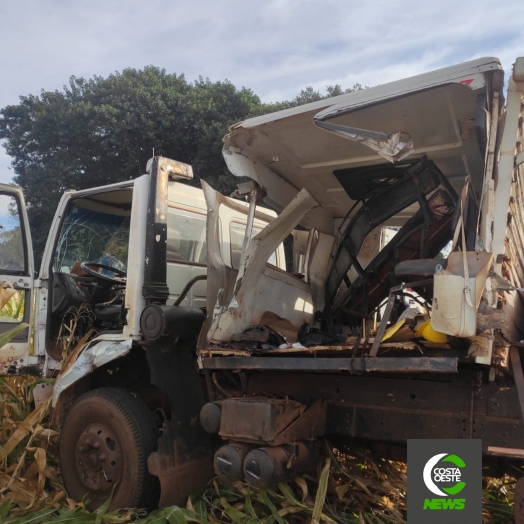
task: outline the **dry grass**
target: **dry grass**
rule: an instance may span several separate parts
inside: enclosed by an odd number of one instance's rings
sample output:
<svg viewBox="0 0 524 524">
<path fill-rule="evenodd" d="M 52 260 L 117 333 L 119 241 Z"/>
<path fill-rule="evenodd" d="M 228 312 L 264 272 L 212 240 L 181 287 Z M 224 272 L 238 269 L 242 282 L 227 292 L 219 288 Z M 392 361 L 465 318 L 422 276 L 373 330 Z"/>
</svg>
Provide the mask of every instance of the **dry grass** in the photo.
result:
<svg viewBox="0 0 524 524">
<path fill-rule="evenodd" d="M 94 513 L 88 513 L 83 505 L 68 499 L 61 481 L 56 453 L 58 434 L 56 429 L 50 428 L 46 418 L 49 405 L 45 404 L 31 411 L 32 390 L 37 382 L 32 379 L 18 378 L 1 378 L 0 383 L 0 411 L 2 418 L 0 439 L 0 524 L 37 524 L 43 522 L 84 523 L 177 523 L 193 522 L 214 524 L 223 523 L 327 523 L 356 523 L 360 524 L 405 523 L 406 513 L 406 473 L 404 464 L 380 459 L 375 461 L 366 452 L 345 454 L 326 446 L 326 457 L 323 468 L 316 475 L 300 477 L 271 489 L 256 490 L 242 483 L 227 487 L 214 480 L 204 492 L 193 494 L 185 508 L 170 507 L 155 511 L 147 515 L 138 511 L 126 510 L 107 512 L 107 505 Z M 484 493 L 484 522 L 500 524 L 513 522 L 512 493 L 515 480 L 508 478 L 500 480 L 486 479 L 486 489 Z"/>
<path fill-rule="evenodd" d="M 371 457 L 365 450 L 342 453 L 325 443 L 325 461 L 315 475 L 299 477 L 270 489 L 254 489 L 243 483 L 225 486 L 215 480 L 202 492 L 193 494 L 185 508 L 173 507 L 157 510 L 149 514 L 134 510 L 108 511 L 110 501 L 93 513 L 89 513 L 82 504 L 68 498 L 61 480 L 57 454 L 59 429 L 49 426 L 49 401 L 33 409 L 33 390 L 40 381 L 32 378 L 13 377 L 0 379 L 0 524 L 79 523 L 101 523 L 182 524 L 186 522 L 213 524 L 241 523 L 245 524 L 264 523 L 326 523 L 389 524 L 406 523 L 406 464 Z M 513 500 L 514 479 L 507 477 L 501 479 L 485 479 L 484 502 L 484 522 L 500 524 L 513 522 Z M 63 343 L 62 374 L 66 372 L 82 351 L 93 331 L 80 340 L 76 336 L 78 324 L 89 325 L 89 311 L 72 311 L 61 332 Z M 0 347 L 28 325 L 18 324 L 11 332 L 0 335 Z M 4 293 L 0 301 L 1 310 L 13 296 Z M 20 315 L 23 305 L 17 304 L 11 315 Z M 515 477 L 524 476 L 524 470 L 515 470 Z"/>
</svg>

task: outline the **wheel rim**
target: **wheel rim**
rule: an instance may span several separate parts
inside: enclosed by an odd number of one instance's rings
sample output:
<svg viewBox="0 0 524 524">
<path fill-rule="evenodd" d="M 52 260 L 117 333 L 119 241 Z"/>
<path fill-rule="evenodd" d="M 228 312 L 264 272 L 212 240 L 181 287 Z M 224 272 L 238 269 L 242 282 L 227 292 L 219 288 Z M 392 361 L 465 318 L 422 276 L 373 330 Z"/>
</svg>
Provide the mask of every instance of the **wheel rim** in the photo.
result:
<svg viewBox="0 0 524 524">
<path fill-rule="evenodd" d="M 83 428 L 75 450 L 75 464 L 78 477 L 87 489 L 100 495 L 109 495 L 122 478 L 123 470 L 123 459 L 121 447 L 115 434 L 108 426 L 99 422 L 92 422 Z"/>
<path fill-rule="evenodd" d="M 140 507 L 152 508 L 157 504 L 159 495 L 159 479 L 148 472 L 147 457 L 156 450 L 158 429 L 148 408 L 143 402 L 124 389 L 118 388 L 100 388 L 85 393 L 76 400 L 66 417 L 62 427 L 59 450 L 61 472 L 68 495 L 76 501 L 84 501 L 88 510 L 93 511 L 110 499 L 109 509 Z"/>
</svg>

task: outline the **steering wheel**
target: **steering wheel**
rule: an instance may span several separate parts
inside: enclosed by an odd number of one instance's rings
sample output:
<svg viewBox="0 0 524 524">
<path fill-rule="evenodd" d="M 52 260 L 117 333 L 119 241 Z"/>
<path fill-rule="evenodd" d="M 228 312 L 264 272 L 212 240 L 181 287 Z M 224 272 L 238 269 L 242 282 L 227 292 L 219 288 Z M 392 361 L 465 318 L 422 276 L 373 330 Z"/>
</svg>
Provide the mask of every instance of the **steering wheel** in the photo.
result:
<svg viewBox="0 0 524 524">
<path fill-rule="evenodd" d="M 117 284 L 121 285 L 125 283 L 121 280 L 111 276 L 106 275 L 97 271 L 93 268 L 106 270 L 111 272 L 124 278 L 127 278 L 127 273 L 121 270 L 111 266 L 95 262 L 82 262 L 81 267 L 87 274 L 96 278 L 104 282 L 113 284 Z"/>
</svg>

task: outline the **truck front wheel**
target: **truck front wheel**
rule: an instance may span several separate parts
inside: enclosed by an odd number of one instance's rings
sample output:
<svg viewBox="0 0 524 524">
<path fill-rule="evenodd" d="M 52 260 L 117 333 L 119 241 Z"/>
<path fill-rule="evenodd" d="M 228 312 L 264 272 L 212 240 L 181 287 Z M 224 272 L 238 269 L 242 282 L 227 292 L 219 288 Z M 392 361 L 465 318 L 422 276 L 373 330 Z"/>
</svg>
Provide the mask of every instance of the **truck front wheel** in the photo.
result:
<svg viewBox="0 0 524 524">
<path fill-rule="evenodd" d="M 129 507 L 150 508 L 157 504 L 159 495 L 159 480 L 148 472 L 147 463 L 148 456 L 157 448 L 158 431 L 153 417 L 144 403 L 126 390 L 118 388 L 101 388 L 86 393 L 77 399 L 66 417 L 61 433 L 59 454 L 62 473 L 66 489 L 70 497 L 78 501 L 86 501 L 88 509 L 93 510 L 112 497 L 110 509 Z"/>
</svg>

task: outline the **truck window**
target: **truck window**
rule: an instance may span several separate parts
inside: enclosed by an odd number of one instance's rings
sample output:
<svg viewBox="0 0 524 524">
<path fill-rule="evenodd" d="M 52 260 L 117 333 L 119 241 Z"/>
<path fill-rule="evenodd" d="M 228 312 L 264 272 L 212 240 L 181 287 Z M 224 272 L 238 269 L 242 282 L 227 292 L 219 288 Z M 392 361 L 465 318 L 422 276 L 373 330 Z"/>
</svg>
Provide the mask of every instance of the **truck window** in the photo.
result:
<svg viewBox="0 0 524 524">
<path fill-rule="evenodd" d="M 129 229 L 130 215 L 111 214 L 82 208 L 74 204 L 69 210 L 64 221 L 56 250 L 53 268 L 54 272 L 61 272 L 70 273 L 75 264 L 83 262 L 96 262 L 126 271 L 129 237 Z"/>
<path fill-rule="evenodd" d="M 19 213 L 19 203 L 13 195 L 0 194 L 0 270 L 8 272 L 20 273 L 25 271 L 25 260 L 22 228 Z"/>
<path fill-rule="evenodd" d="M 25 305 L 26 291 L 16 290 L 9 288 L 4 288 L 0 294 L 2 298 L 0 302 L 1 309 L 0 310 L 0 323 L 19 323 L 23 320 L 25 309 Z"/>
<path fill-rule="evenodd" d="M 167 260 L 170 262 L 190 262 L 200 264 L 206 264 L 206 216 L 195 212 L 169 207 L 167 218 Z"/>
<path fill-rule="evenodd" d="M 0 194 L 0 273 L 9 274 L 18 274 L 25 273 L 26 267 L 22 226 L 19 210 L 20 205 L 16 197 L 12 195 Z M 19 323 L 23 321 L 26 297 L 26 291 L 15 290 L 8 282 L 3 282 L 4 278 L 0 278 L 0 323 Z"/>
<path fill-rule="evenodd" d="M 245 233 L 246 223 L 236 222 L 230 222 L 230 238 L 231 260 L 231 264 L 233 268 L 238 269 L 240 265 L 242 249 Z M 275 252 L 269 257 L 268 263 L 277 266 L 276 253 Z M 262 229 L 253 226 L 252 237 L 256 236 Z"/>
</svg>

